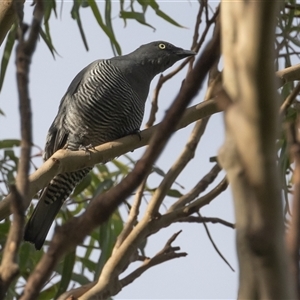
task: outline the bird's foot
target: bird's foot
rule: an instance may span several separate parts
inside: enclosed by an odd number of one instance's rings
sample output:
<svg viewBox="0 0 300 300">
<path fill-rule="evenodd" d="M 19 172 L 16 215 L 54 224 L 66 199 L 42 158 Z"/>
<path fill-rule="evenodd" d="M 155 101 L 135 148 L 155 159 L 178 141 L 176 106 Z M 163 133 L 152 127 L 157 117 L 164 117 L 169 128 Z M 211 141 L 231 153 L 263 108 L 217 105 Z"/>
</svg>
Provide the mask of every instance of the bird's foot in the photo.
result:
<svg viewBox="0 0 300 300">
<path fill-rule="evenodd" d="M 86 146 L 82 145 L 79 146 L 79 150 L 85 151 L 85 153 L 89 153 L 89 155 L 91 155 L 91 151 L 89 150 L 95 150 L 95 147 L 91 144 L 90 144 Z"/>
<path fill-rule="evenodd" d="M 137 135 L 137 137 L 138 135 L 140 142 L 142 138 L 141 135 L 141 130 L 139 129 L 134 130 L 131 134 L 133 135 Z"/>
</svg>

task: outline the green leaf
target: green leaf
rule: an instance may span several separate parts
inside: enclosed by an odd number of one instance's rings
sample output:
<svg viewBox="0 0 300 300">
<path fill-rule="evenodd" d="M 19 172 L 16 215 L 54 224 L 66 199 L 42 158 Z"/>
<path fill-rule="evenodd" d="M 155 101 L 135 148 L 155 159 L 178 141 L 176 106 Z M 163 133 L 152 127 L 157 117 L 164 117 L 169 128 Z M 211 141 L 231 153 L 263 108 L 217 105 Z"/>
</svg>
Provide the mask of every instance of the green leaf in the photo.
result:
<svg viewBox="0 0 300 300">
<path fill-rule="evenodd" d="M 71 197 L 75 197 L 81 193 L 90 185 L 92 180 L 92 177 L 89 173 L 76 187 L 72 195 L 71 196 Z"/>
<path fill-rule="evenodd" d="M 89 259 L 84 258 L 80 257 L 79 260 L 83 265 L 83 267 L 88 269 L 90 272 L 94 273 L 94 272 L 96 268 L 96 263 L 92 261 Z"/>
<path fill-rule="evenodd" d="M 110 179 L 107 179 L 105 180 L 99 184 L 98 185 L 93 195 L 94 196 L 96 196 L 103 193 L 104 192 L 108 190 L 114 185 L 114 181 Z"/>
<path fill-rule="evenodd" d="M 134 12 L 121 11 L 120 13 L 120 17 L 124 19 L 133 19 L 140 23 L 149 27 L 155 30 L 155 27 L 154 27 L 146 22 L 144 13 Z"/>
<path fill-rule="evenodd" d="M 174 189 L 170 189 L 167 193 L 168 196 L 178 198 L 182 196 L 182 195 L 179 191 Z"/>
<path fill-rule="evenodd" d="M 82 25 L 79 10 L 81 5 L 81 1 L 79 0 L 74 0 L 74 3 L 71 11 L 71 15 L 73 19 L 77 21 L 77 23 L 81 36 L 82 39 L 85 47 L 88 52 L 89 49 L 86 38 Z"/>
<path fill-rule="evenodd" d="M 50 287 L 43 291 L 39 294 L 39 298 L 37 299 L 54 299 L 56 292 L 57 294 L 58 285 L 59 287 L 59 282 L 56 283 L 51 285 Z"/>
<path fill-rule="evenodd" d="M 21 143 L 21 141 L 16 139 L 8 139 L 4 140 L 0 140 L 0 149 L 6 148 L 19 147 Z"/>
<path fill-rule="evenodd" d="M 28 257 L 30 257 L 32 253 L 33 249 L 31 245 L 28 243 L 23 243 L 20 248 L 19 255 L 19 266 L 21 273 L 28 271 L 26 270 L 28 266 Z"/>
<path fill-rule="evenodd" d="M 120 161 L 115 159 L 111 161 L 113 162 L 112 163 L 120 170 L 122 174 L 127 175 L 129 173 L 130 169 L 129 167 Z"/>
<path fill-rule="evenodd" d="M 8 158 L 15 163 L 16 167 L 17 166 L 19 158 L 18 160 L 18 158 L 15 154 L 13 150 L 8 150 L 8 149 L 4 151 L 4 157 L 7 158 Z"/>
<path fill-rule="evenodd" d="M 155 12 L 158 16 L 162 18 L 166 21 L 178 27 L 184 28 L 184 26 L 183 26 L 178 23 L 177 22 L 162 11 L 159 8 L 159 6 L 155 0 L 141 0 L 137 1 L 144 4 L 142 5 L 149 5 Z"/>
<path fill-rule="evenodd" d="M 15 41 L 16 34 L 17 28 L 16 24 L 13 24 L 7 37 L 6 43 L 5 45 L 3 54 L 1 62 L 0 79 L 0 91 L 1 91 L 3 84 L 7 67 L 8 65 L 11 54 Z M 0 114 L 4 114 L 3 113 L 0 109 Z"/>
<path fill-rule="evenodd" d="M 44 20 L 45 31 L 46 32 L 42 31 L 41 35 L 43 38 L 50 51 L 54 58 L 54 54 L 57 53 L 54 48 L 50 32 L 49 20 L 51 16 L 53 10 L 56 16 L 56 2 L 53 0 L 48 0 L 50 1 L 45 1 Z"/>
<path fill-rule="evenodd" d="M 72 273 L 72 278 L 71 276 L 72 281 L 78 282 L 80 285 L 84 285 L 90 283 L 90 279 L 89 281 L 88 278 L 81 274 L 76 273 Z"/>
<path fill-rule="evenodd" d="M 111 0 L 106 0 L 105 3 L 105 22 L 108 29 L 112 32 L 112 33 L 114 37 L 114 33 L 111 21 Z M 115 57 L 117 55 L 115 46 L 114 45 L 112 41 L 113 40 L 110 40 L 111 46 Z"/>
<path fill-rule="evenodd" d="M 165 177 L 166 174 L 165 173 L 163 170 L 156 166 L 153 166 L 152 169 L 152 171 L 163 177 Z"/>
<path fill-rule="evenodd" d="M 121 232 L 123 228 L 123 221 L 120 214 L 119 215 L 119 211 L 116 211 L 111 217 L 108 221 L 100 226 L 99 237 L 99 243 L 101 250 L 100 258 L 99 258 L 96 270 L 95 271 L 94 280 L 95 280 L 99 277 L 104 266 L 107 261 L 111 255 L 114 246 L 118 236 Z"/>
<path fill-rule="evenodd" d="M 51 53 L 54 58 L 55 56 L 55 52 L 57 55 L 57 52 L 52 43 L 51 37 L 47 35 L 47 33 L 45 33 L 41 27 L 40 30 L 40 35 L 44 41 Z M 50 34 L 49 32 L 48 35 L 49 34 Z"/>
<path fill-rule="evenodd" d="M 174 189 L 171 189 L 165 194 L 171 197 L 178 198 L 182 196 L 182 195 L 179 191 Z M 146 189 L 149 191 L 153 193 L 158 189 L 156 188 L 152 188 L 154 189 Z"/>
<path fill-rule="evenodd" d="M 96 231 L 99 231 L 98 227 L 97 229 L 93 231 L 90 237 L 91 237 L 89 243 L 88 248 L 87 246 L 86 251 L 84 257 L 84 258 L 89 259 L 91 254 L 95 247 L 95 243 L 96 241 L 94 237 L 94 234 L 92 234 Z"/>
<path fill-rule="evenodd" d="M 98 23 L 101 28 L 109 38 L 112 43 L 114 46 L 118 54 L 121 55 L 121 48 L 115 37 L 113 32 L 109 29 L 109 27 L 105 25 L 102 19 L 100 12 L 96 3 L 94 0 L 88 0 L 88 2 L 96 19 Z"/>
<path fill-rule="evenodd" d="M 72 277 L 74 265 L 75 264 L 76 252 L 75 250 L 66 255 L 63 264 L 63 268 L 61 276 L 60 284 L 55 297 L 56 298 L 67 290 L 68 287 Z"/>
</svg>

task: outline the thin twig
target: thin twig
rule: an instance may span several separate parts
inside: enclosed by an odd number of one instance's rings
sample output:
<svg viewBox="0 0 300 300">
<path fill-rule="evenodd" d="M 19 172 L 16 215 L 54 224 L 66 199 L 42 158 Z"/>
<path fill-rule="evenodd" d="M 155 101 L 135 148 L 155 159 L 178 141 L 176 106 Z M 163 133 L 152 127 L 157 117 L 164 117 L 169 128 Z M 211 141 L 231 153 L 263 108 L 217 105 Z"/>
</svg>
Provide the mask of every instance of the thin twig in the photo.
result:
<svg viewBox="0 0 300 300">
<path fill-rule="evenodd" d="M 113 251 L 118 248 L 119 248 L 122 243 L 127 237 L 129 233 L 130 233 L 137 222 L 137 218 L 139 213 L 139 210 L 144 191 L 146 184 L 148 176 L 142 181 L 142 182 L 139 187 L 135 195 L 135 196 L 132 207 L 131 207 L 129 215 L 126 223 L 124 226 L 122 231 L 118 237 Z"/>
<path fill-rule="evenodd" d="M 287 111 L 287 110 L 292 104 L 296 98 L 299 94 L 300 90 L 300 81 L 299 81 L 295 88 L 292 91 L 288 96 L 283 103 L 280 108 L 280 115 L 283 116 Z"/>
<path fill-rule="evenodd" d="M 120 283 L 121 287 L 128 285 L 143 274 L 145 271 L 154 266 L 170 260 L 176 258 L 183 257 L 187 256 L 187 253 L 183 252 L 176 252 L 180 250 L 180 247 L 173 247 L 172 244 L 177 237 L 181 232 L 180 230 L 179 232 L 175 233 L 167 242 L 163 249 L 157 253 L 154 257 L 149 259 L 149 258 L 145 260 L 143 264 L 134 271 L 125 277 L 124 279 L 120 280 Z"/>
<path fill-rule="evenodd" d="M 221 258 L 229 267 L 234 273 L 236 271 L 233 268 L 223 255 L 218 248 L 213 239 L 208 228 L 207 224 L 204 221 L 203 224 L 208 237 L 213 246 L 215 250 Z M 199 217 L 201 217 L 200 213 L 198 213 Z"/>
<path fill-rule="evenodd" d="M 190 204 L 185 207 L 184 210 L 185 212 L 190 214 L 194 212 L 198 212 L 199 209 L 204 206 L 207 205 L 221 193 L 227 188 L 228 184 L 226 177 L 224 177 L 224 179 L 211 191 L 202 197 L 201 197 L 198 199 L 197 199 Z"/>
<path fill-rule="evenodd" d="M 194 157 L 197 146 L 204 132 L 209 118 L 206 118 L 199 121 L 197 121 L 189 138 L 189 139 L 182 152 L 171 167 L 156 190 L 150 201 L 147 211 L 154 217 L 158 212 L 160 206 L 167 193 L 178 176 L 191 160 Z"/>
<path fill-rule="evenodd" d="M 203 222 L 207 223 L 211 223 L 216 224 L 218 223 L 230 228 L 234 229 L 235 227 L 236 226 L 232 223 L 216 217 L 203 217 L 189 216 L 187 217 L 181 218 L 177 220 L 176 221 L 176 222 L 193 223 L 203 223 Z"/>
<path fill-rule="evenodd" d="M 194 200 L 200 193 L 204 192 L 207 188 L 216 178 L 221 170 L 219 164 L 215 164 L 208 174 L 207 174 L 193 187 L 191 191 L 179 198 L 168 210 L 168 212 L 171 212 L 179 208 L 184 206 Z"/>
</svg>

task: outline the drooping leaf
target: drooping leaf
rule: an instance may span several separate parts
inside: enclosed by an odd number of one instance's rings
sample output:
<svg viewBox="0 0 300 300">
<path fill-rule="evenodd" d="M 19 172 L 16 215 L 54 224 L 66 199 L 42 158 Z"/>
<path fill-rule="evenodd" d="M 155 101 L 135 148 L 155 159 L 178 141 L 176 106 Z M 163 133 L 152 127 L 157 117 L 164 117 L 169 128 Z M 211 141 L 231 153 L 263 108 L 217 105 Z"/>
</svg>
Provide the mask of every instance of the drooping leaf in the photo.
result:
<svg viewBox="0 0 300 300">
<path fill-rule="evenodd" d="M 59 284 L 59 282 L 58 282 L 54 284 L 53 284 L 48 288 L 40 293 L 39 295 L 39 299 L 55 299 L 55 296 L 57 292 Z"/>
<path fill-rule="evenodd" d="M 108 221 L 100 226 L 99 237 L 99 242 L 101 250 L 100 258 L 99 258 L 96 270 L 95 271 L 94 280 L 96 280 L 99 276 L 105 264 L 111 255 L 114 246 L 118 235 L 119 235 L 122 230 L 123 226 L 123 222 L 121 217 L 118 211 L 116 211 L 110 218 Z"/>
<path fill-rule="evenodd" d="M 71 197 L 75 197 L 85 190 L 91 183 L 92 178 L 91 174 L 88 174 L 76 187 Z"/>
<path fill-rule="evenodd" d="M 146 7 L 149 6 L 154 10 L 157 15 L 173 25 L 179 27 L 183 28 L 185 27 L 181 25 L 169 16 L 159 9 L 159 6 L 155 0 L 138 0 L 139 3 L 143 6 L 144 6 L 144 10 L 146 10 Z"/>
<path fill-rule="evenodd" d="M 73 19 L 77 21 L 77 23 L 80 33 L 82 39 L 85 47 L 88 52 L 89 49 L 86 38 L 82 25 L 79 10 L 80 10 L 81 2 L 80 0 L 74 0 L 74 3 L 71 11 L 71 15 Z"/>
<path fill-rule="evenodd" d="M 72 277 L 74 265 L 75 264 L 76 252 L 75 250 L 66 255 L 64 259 L 63 266 L 60 283 L 55 297 L 56 298 L 60 295 L 66 291 L 70 283 Z"/>
<path fill-rule="evenodd" d="M 153 29 L 154 31 L 155 29 L 155 27 L 146 22 L 145 18 L 145 14 L 143 13 L 137 12 L 133 12 L 121 11 L 120 13 L 120 17 L 124 19 L 133 19 L 140 23 Z"/>
<path fill-rule="evenodd" d="M 90 283 L 90 280 L 88 278 L 81 274 L 76 273 L 72 273 L 72 278 L 71 276 L 72 281 L 79 283 L 80 285 L 84 285 Z"/>
<path fill-rule="evenodd" d="M 84 257 L 79 257 L 78 260 L 82 263 L 84 268 L 88 269 L 90 272 L 94 273 L 94 272 L 96 268 L 96 263 L 89 259 L 83 258 Z"/>
<path fill-rule="evenodd" d="M 95 17 L 98 23 L 101 28 L 109 38 L 116 50 L 119 55 L 121 55 L 121 48 L 115 37 L 113 32 L 110 30 L 108 26 L 104 24 L 103 20 L 97 5 L 95 1 L 93 0 L 88 0 L 89 6 L 90 6 Z"/>
<path fill-rule="evenodd" d="M 8 65 L 11 54 L 16 38 L 16 35 L 17 27 L 15 23 L 11 28 L 9 34 L 8 34 L 1 62 L 0 77 L 0 91 L 1 91 L 3 84 L 7 67 Z M 1 114 L 5 115 L 4 114 L 0 109 L 0 114 Z"/>
<path fill-rule="evenodd" d="M 106 0 L 105 3 L 105 22 L 107 27 L 112 33 L 114 36 L 114 32 L 111 20 L 111 0 Z M 116 50 L 116 49 L 111 39 L 110 42 L 114 55 L 115 56 L 117 55 Z"/>
<path fill-rule="evenodd" d="M 114 159 L 113 161 L 112 159 L 112 163 L 120 170 L 122 174 L 126 175 L 128 174 L 130 170 L 128 166 L 123 163 L 119 160 Z"/>
<path fill-rule="evenodd" d="M 44 29 L 40 28 L 40 35 L 44 41 L 51 53 L 54 58 L 56 53 L 57 55 L 57 52 L 52 43 L 51 37 L 46 34 L 43 30 Z"/>
</svg>

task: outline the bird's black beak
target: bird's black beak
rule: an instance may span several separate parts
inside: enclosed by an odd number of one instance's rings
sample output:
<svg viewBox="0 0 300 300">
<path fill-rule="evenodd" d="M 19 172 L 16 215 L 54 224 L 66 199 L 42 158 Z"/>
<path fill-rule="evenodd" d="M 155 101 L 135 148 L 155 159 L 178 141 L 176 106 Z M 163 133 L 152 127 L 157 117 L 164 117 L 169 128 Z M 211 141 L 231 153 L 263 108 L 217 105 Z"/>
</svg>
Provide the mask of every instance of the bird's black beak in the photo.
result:
<svg viewBox="0 0 300 300">
<path fill-rule="evenodd" d="M 182 59 L 183 58 L 195 55 L 197 54 L 196 52 L 189 50 L 185 50 L 181 48 L 177 48 L 175 51 L 176 55 Z"/>
</svg>

